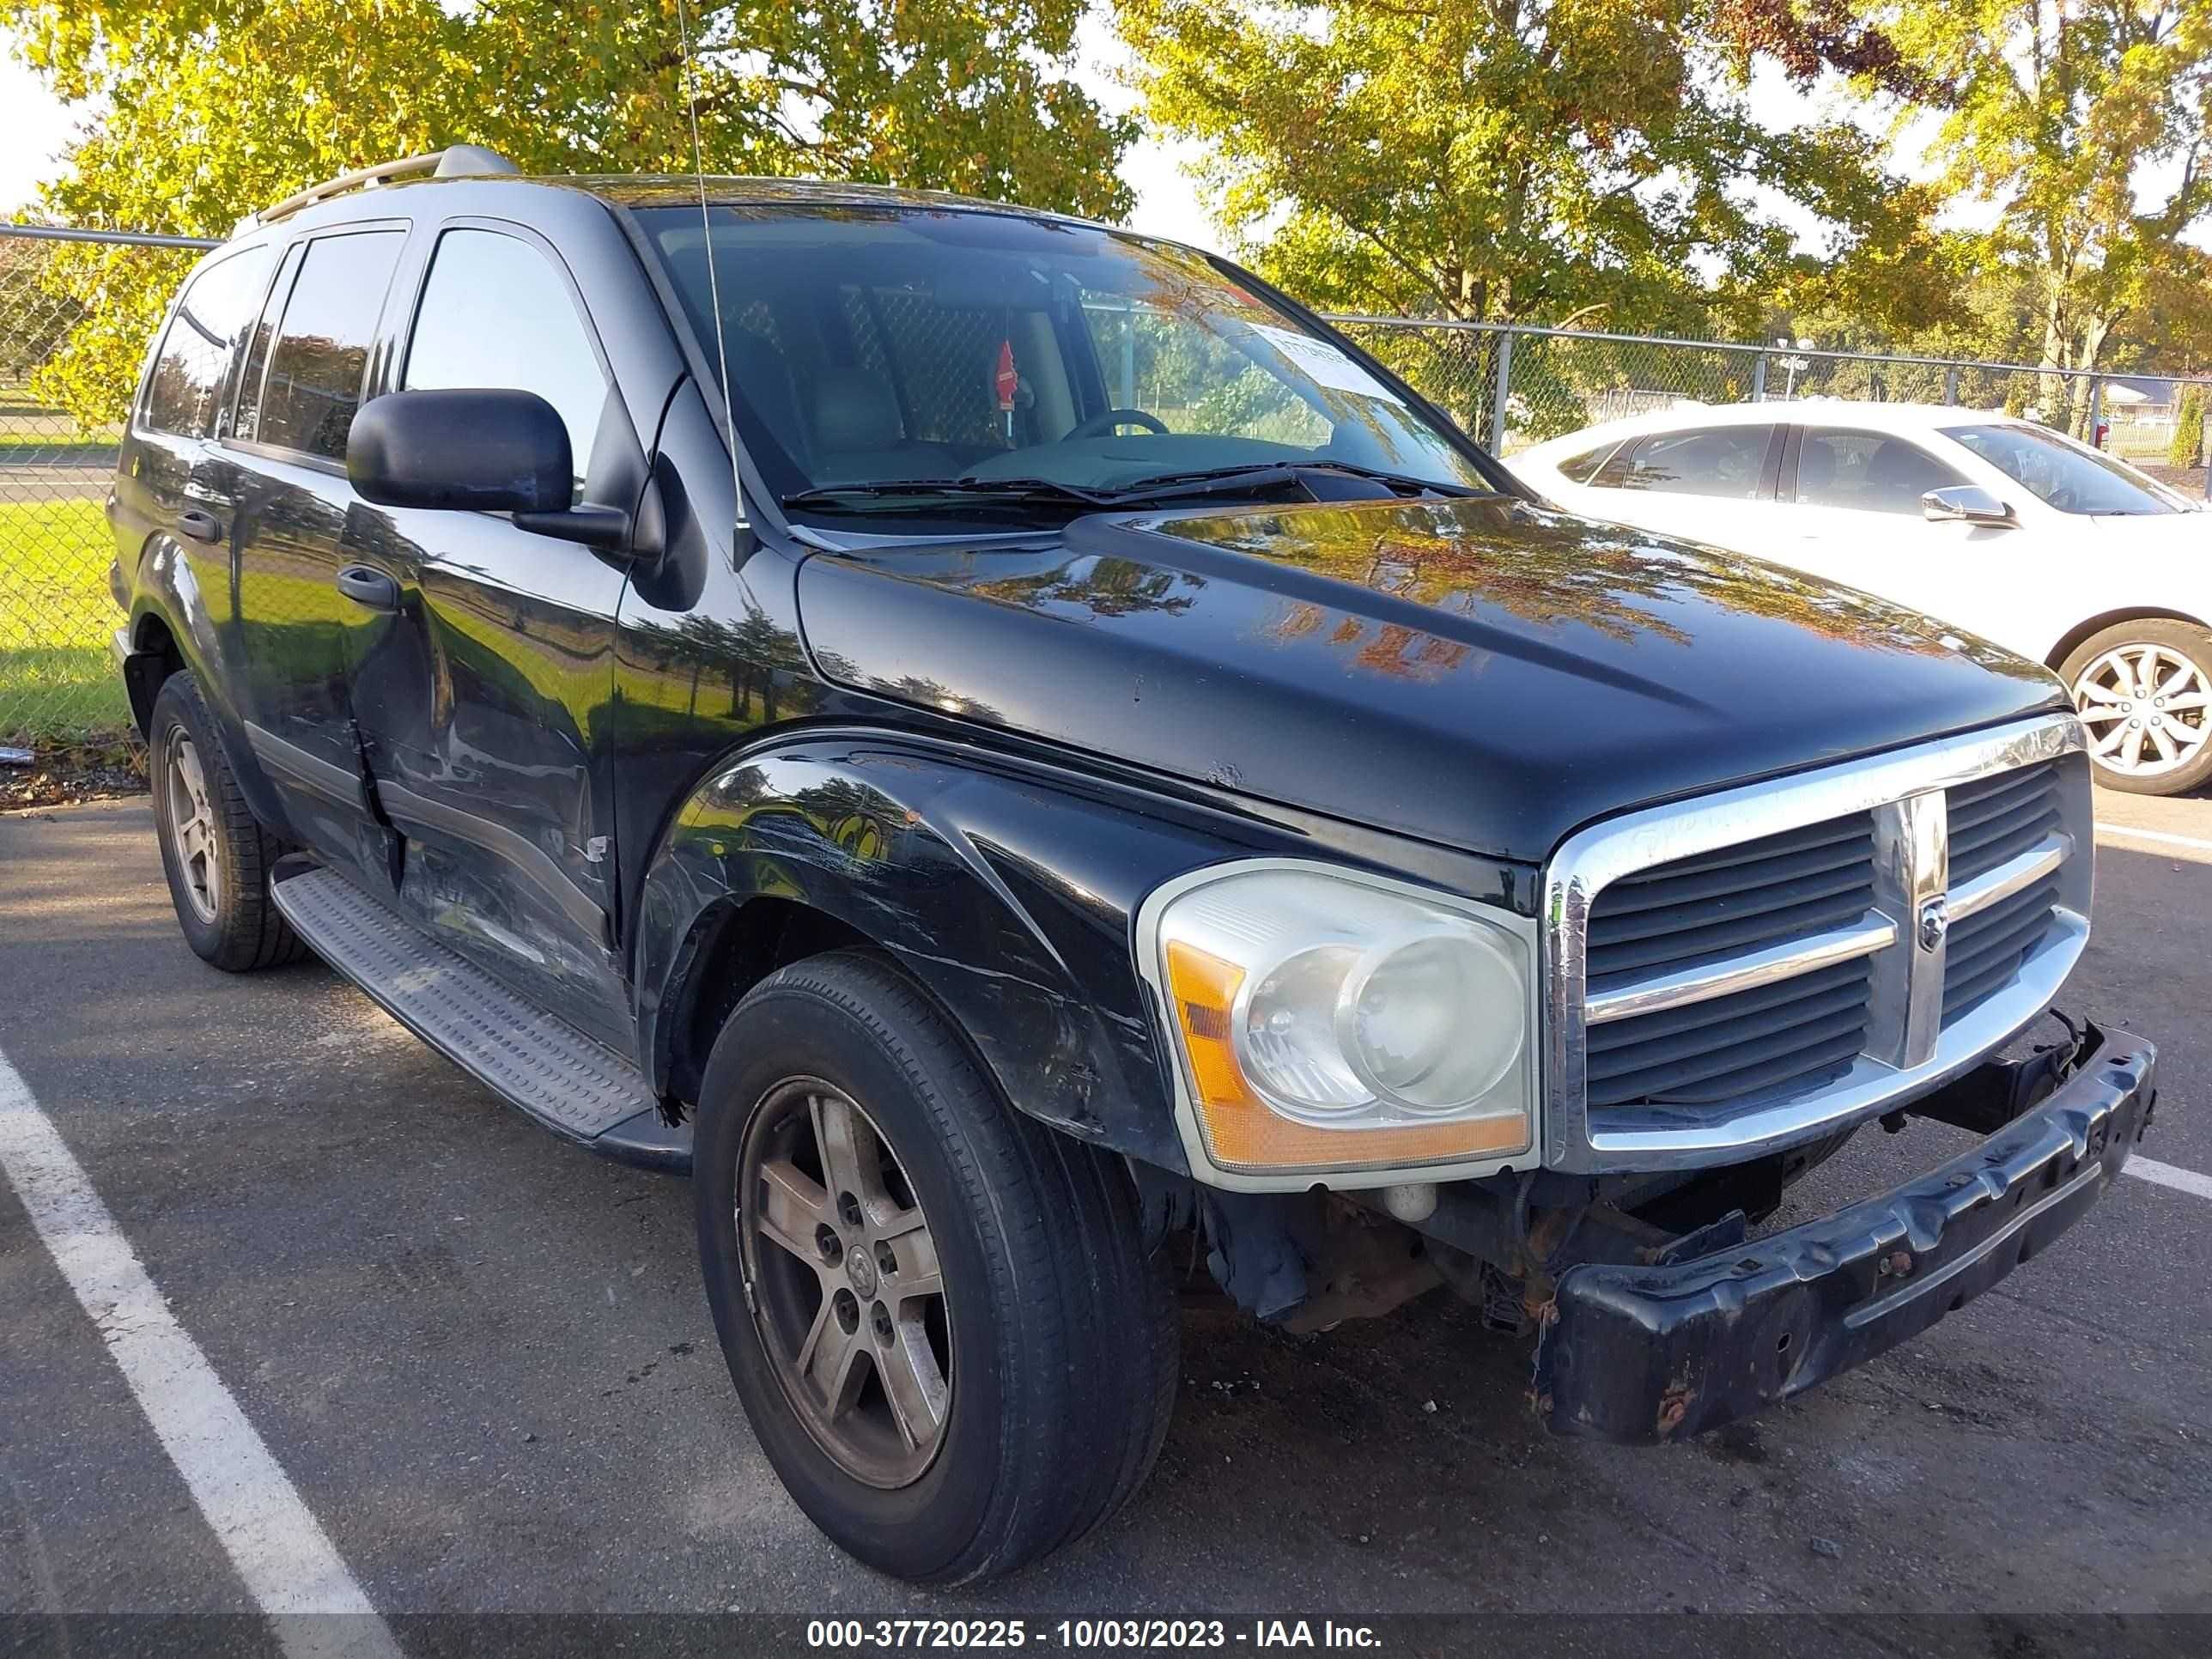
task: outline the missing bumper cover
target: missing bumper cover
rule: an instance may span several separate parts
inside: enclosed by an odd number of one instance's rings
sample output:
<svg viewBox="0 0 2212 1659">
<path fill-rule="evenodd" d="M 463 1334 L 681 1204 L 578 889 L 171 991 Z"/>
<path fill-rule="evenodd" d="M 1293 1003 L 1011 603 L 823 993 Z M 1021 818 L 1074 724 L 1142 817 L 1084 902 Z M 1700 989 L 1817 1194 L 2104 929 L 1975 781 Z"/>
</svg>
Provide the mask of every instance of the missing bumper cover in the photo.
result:
<svg viewBox="0 0 2212 1659">
<path fill-rule="evenodd" d="M 1805 1390 L 1928 1328 L 2040 1251 L 2084 1213 L 2124 1165 L 2154 1098 L 2154 1048 L 2139 1037 L 2090 1027 L 2075 1042 L 2017 1065 L 1990 1065 L 1913 1106 L 1914 1114 L 1992 1131 L 1983 1143 L 1884 1195 L 1751 1243 L 1659 1267 L 1585 1263 L 1564 1273 L 1543 1322 L 1534 1373 L 1538 1412 L 1557 1433 L 1642 1443 L 1683 1437 L 1724 1424 Z"/>
</svg>

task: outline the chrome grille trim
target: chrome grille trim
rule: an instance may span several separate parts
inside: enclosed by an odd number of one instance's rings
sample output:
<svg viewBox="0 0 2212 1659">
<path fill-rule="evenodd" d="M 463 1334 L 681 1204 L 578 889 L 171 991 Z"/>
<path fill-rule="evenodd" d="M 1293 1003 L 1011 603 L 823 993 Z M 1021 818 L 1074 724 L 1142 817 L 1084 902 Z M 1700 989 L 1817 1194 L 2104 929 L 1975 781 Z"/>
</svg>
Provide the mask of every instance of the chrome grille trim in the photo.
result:
<svg viewBox="0 0 2212 1659">
<path fill-rule="evenodd" d="M 2062 867 L 2074 848 L 2071 836 L 2055 832 L 2031 848 L 2011 858 L 1982 875 L 1950 889 L 1947 902 L 1949 919 L 1954 922 L 1996 903 Z"/>
<path fill-rule="evenodd" d="M 1542 925 L 1547 1005 L 1544 1146 L 1547 1164 L 1575 1171 L 1686 1167 L 1726 1162 L 1814 1139 L 1962 1073 L 2038 1016 L 2057 994 L 2086 943 L 2092 878 L 2090 786 L 2081 724 L 2067 711 L 1624 816 L 1589 827 L 1564 842 L 1547 868 Z M 1655 867 L 1855 814 L 1874 815 L 1875 908 L 1866 921 L 1624 982 L 1617 973 L 1592 996 L 1586 981 L 1590 906 L 1608 884 Z M 1698 1114 L 1655 1105 L 1609 1108 L 1595 1133 L 1588 1102 L 1590 1027 L 1791 977 L 1862 955 L 1870 959 L 1869 1034 L 1864 1049 L 1840 1074 L 1797 1091 L 1728 1102 L 1724 1110 Z M 2058 824 L 2036 842 L 1948 890 L 1948 791 L 2030 767 L 2047 767 Z M 2047 924 L 2007 981 L 1945 1020 L 1945 928 L 1932 926 L 1933 948 L 1920 941 L 1931 902 L 1954 917 L 1973 915 L 2028 892 L 2043 882 L 2055 891 Z M 1805 947 L 1840 948 L 1839 934 L 1887 933 L 1850 954 L 1798 954 Z M 1959 806 L 1962 816 L 1983 814 L 1978 802 L 2011 792 L 1999 787 Z"/>
<path fill-rule="evenodd" d="M 1695 1003 L 1807 974 L 1829 965 L 1869 955 L 1895 942 L 1897 924 L 1877 910 L 1869 910 L 1856 924 L 1800 936 L 1748 954 L 1692 965 L 1629 986 L 1589 996 L 1585 1003 L 1585 1023 L 1595 1024 Z"/>
</svg>

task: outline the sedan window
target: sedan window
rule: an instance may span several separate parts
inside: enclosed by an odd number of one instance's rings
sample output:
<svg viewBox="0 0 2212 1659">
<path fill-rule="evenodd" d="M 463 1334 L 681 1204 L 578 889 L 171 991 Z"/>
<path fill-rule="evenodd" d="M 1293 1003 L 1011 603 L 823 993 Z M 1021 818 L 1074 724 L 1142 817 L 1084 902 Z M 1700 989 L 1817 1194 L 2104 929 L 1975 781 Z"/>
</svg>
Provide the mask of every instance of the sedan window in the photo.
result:
<svg viewBox="0 0 2212 1659">
<path fill-rule="evenodd" d="M 1579 484 L 1596 483 L 1601 486 L 1617 487 L 1620 481 L 1617 470 L 1600 477 L 1600 467 L 1620 446 L 1619 441 L 1610 441 L 1560 463 L 1557 470 L 1563 477 Z"/>
<path fill-rule="evenodd" d="M 1870 432 L 1813 429 L 1804 432 L 1798 453 L 1795 500 L 1802 504 L 1919 516 L 1923 496 L 1930 490 L 1967 483 L 1964 476 L 1909 441 Z"/>
<path fill-rule="evenodd" d="M 2021 422 L 1946 428 L 1945 433 L 2060 512 L 2079 514 L 2161 514 L 2196 510 L 2192 503 L 2123 463 L 2048 429 Z"/>
<path fill-rule="evenodd" d="M 1625 467 L 1618 457 L 1595 481 L 1605 485 L 1613 483 L 1618 471 L 1618 488 L 1653 493 L 1747 499 L 1761 495 L 1765 463 L 1774 428 L 1765 425 L 1716 427 L 1656 435 L 1639 441 L 1626 455 Z"/>
</svg>

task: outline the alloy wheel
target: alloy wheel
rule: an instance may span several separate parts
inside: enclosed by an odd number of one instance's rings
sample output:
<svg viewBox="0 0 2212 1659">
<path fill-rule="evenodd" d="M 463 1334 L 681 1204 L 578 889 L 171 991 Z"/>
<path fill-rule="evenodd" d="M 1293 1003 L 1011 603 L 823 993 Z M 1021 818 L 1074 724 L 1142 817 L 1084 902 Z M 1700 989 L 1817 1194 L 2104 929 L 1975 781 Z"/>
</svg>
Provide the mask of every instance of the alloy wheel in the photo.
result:
<svg viewBox="0 0 2212 1659">
<path fill-rule="evenodd" d="M 2100 766 L 2132 776 L 2152 777 L 2176 771 L 2194 763 L 2212 735 L 2212 682 L 2203 667 L 2170 646 L 2146 642 L 2124 644 L 2094 659 L 2072 686 L 2073 697 L 2088 733 L 2091 753 Z"/>
<path fill-rule="evenodd" d="M 221 901 L 222 879 L 217 826 L 203 767 L 191 737 L 179 726 L 170 732 L 162 770 L 167 796 L 169 840 L 188 902 L 203 921 L 214 923 Z"/>
<path fill-rule="evenodd" d="M 750 1115 L 738 1161 L 738 1235 L 748 1305 L 780 1385 L 816 1443 L 845 1471 L 871 1486 L 894 1490 L 920 1479 L 938 1451 L 949 1416 L 954 1370 L 941 1267 L 927 1220 L 894 1151 L 868 1114 L 845 1092 L 818 1079 L 799 1076 L 775 1085 Z"/>
</svg>

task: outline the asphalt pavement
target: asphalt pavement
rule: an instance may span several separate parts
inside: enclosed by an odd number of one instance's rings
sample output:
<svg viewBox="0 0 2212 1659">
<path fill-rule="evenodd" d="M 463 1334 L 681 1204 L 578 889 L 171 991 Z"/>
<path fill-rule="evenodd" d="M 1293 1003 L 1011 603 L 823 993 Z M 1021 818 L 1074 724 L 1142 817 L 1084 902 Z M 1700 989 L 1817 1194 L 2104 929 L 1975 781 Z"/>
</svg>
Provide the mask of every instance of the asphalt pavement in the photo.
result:
<svg viewBox="0 0 2212 1659">
<path fill-rule="evenodd" d="M 1645 1451 L 1551 1439 L 1528 1412 L 1526 1348 L 1488 1335 L 1446 1293 L 1319 1337 L 1290 1337 L 1208 1308 L 1185 1314 L 1183 1386 L 1166 1453 L 1131 1510 L 1084 1545 L 1009 1583 L 955 1595 L 917 1591 L 874 1576 L 824 1543 L 775 1482 L 730 1389 L 697 1279 L 685 1182 L 607 1164 L 555 1141 L 405 1033 L 317 963 L 243 977 L 204 968 L 178 934 L 143 799 L 0 816 L 0 1051 L 66 1146 L 173 1321 L 404 1650 L 416 1613 L 1145 1614 L 1814 1612 L 1836 1621 L 1821 1653 L 1897 1651 L 1881 1621 L 1900 1613 L 2212 1615 L 2212 1195 L 2124 1178 L 2061 1243 L 1916 1341 L 1758 1419 L 1686 1445 Z M 256 1611 L 211 1510 L 140 1405 L 112 1330 L 96 1326 L 16 1194 L 0 1186 L 0 1613 L 88 1652 L 115 1615 Z M 2212 802 L 2102 797 L 2094 940 L 2060 1006 L 2149 1035 L 2161 1048 L 2161 1105 L 2145 1154 L 2185 1176 L 2212 1176 Z M 1962 1142 L 1920 1124 L 1895 1138 L 1869 1132 L 1792 1197 L 1798 1216 L 1881 1188 Z"/>
</svg>

